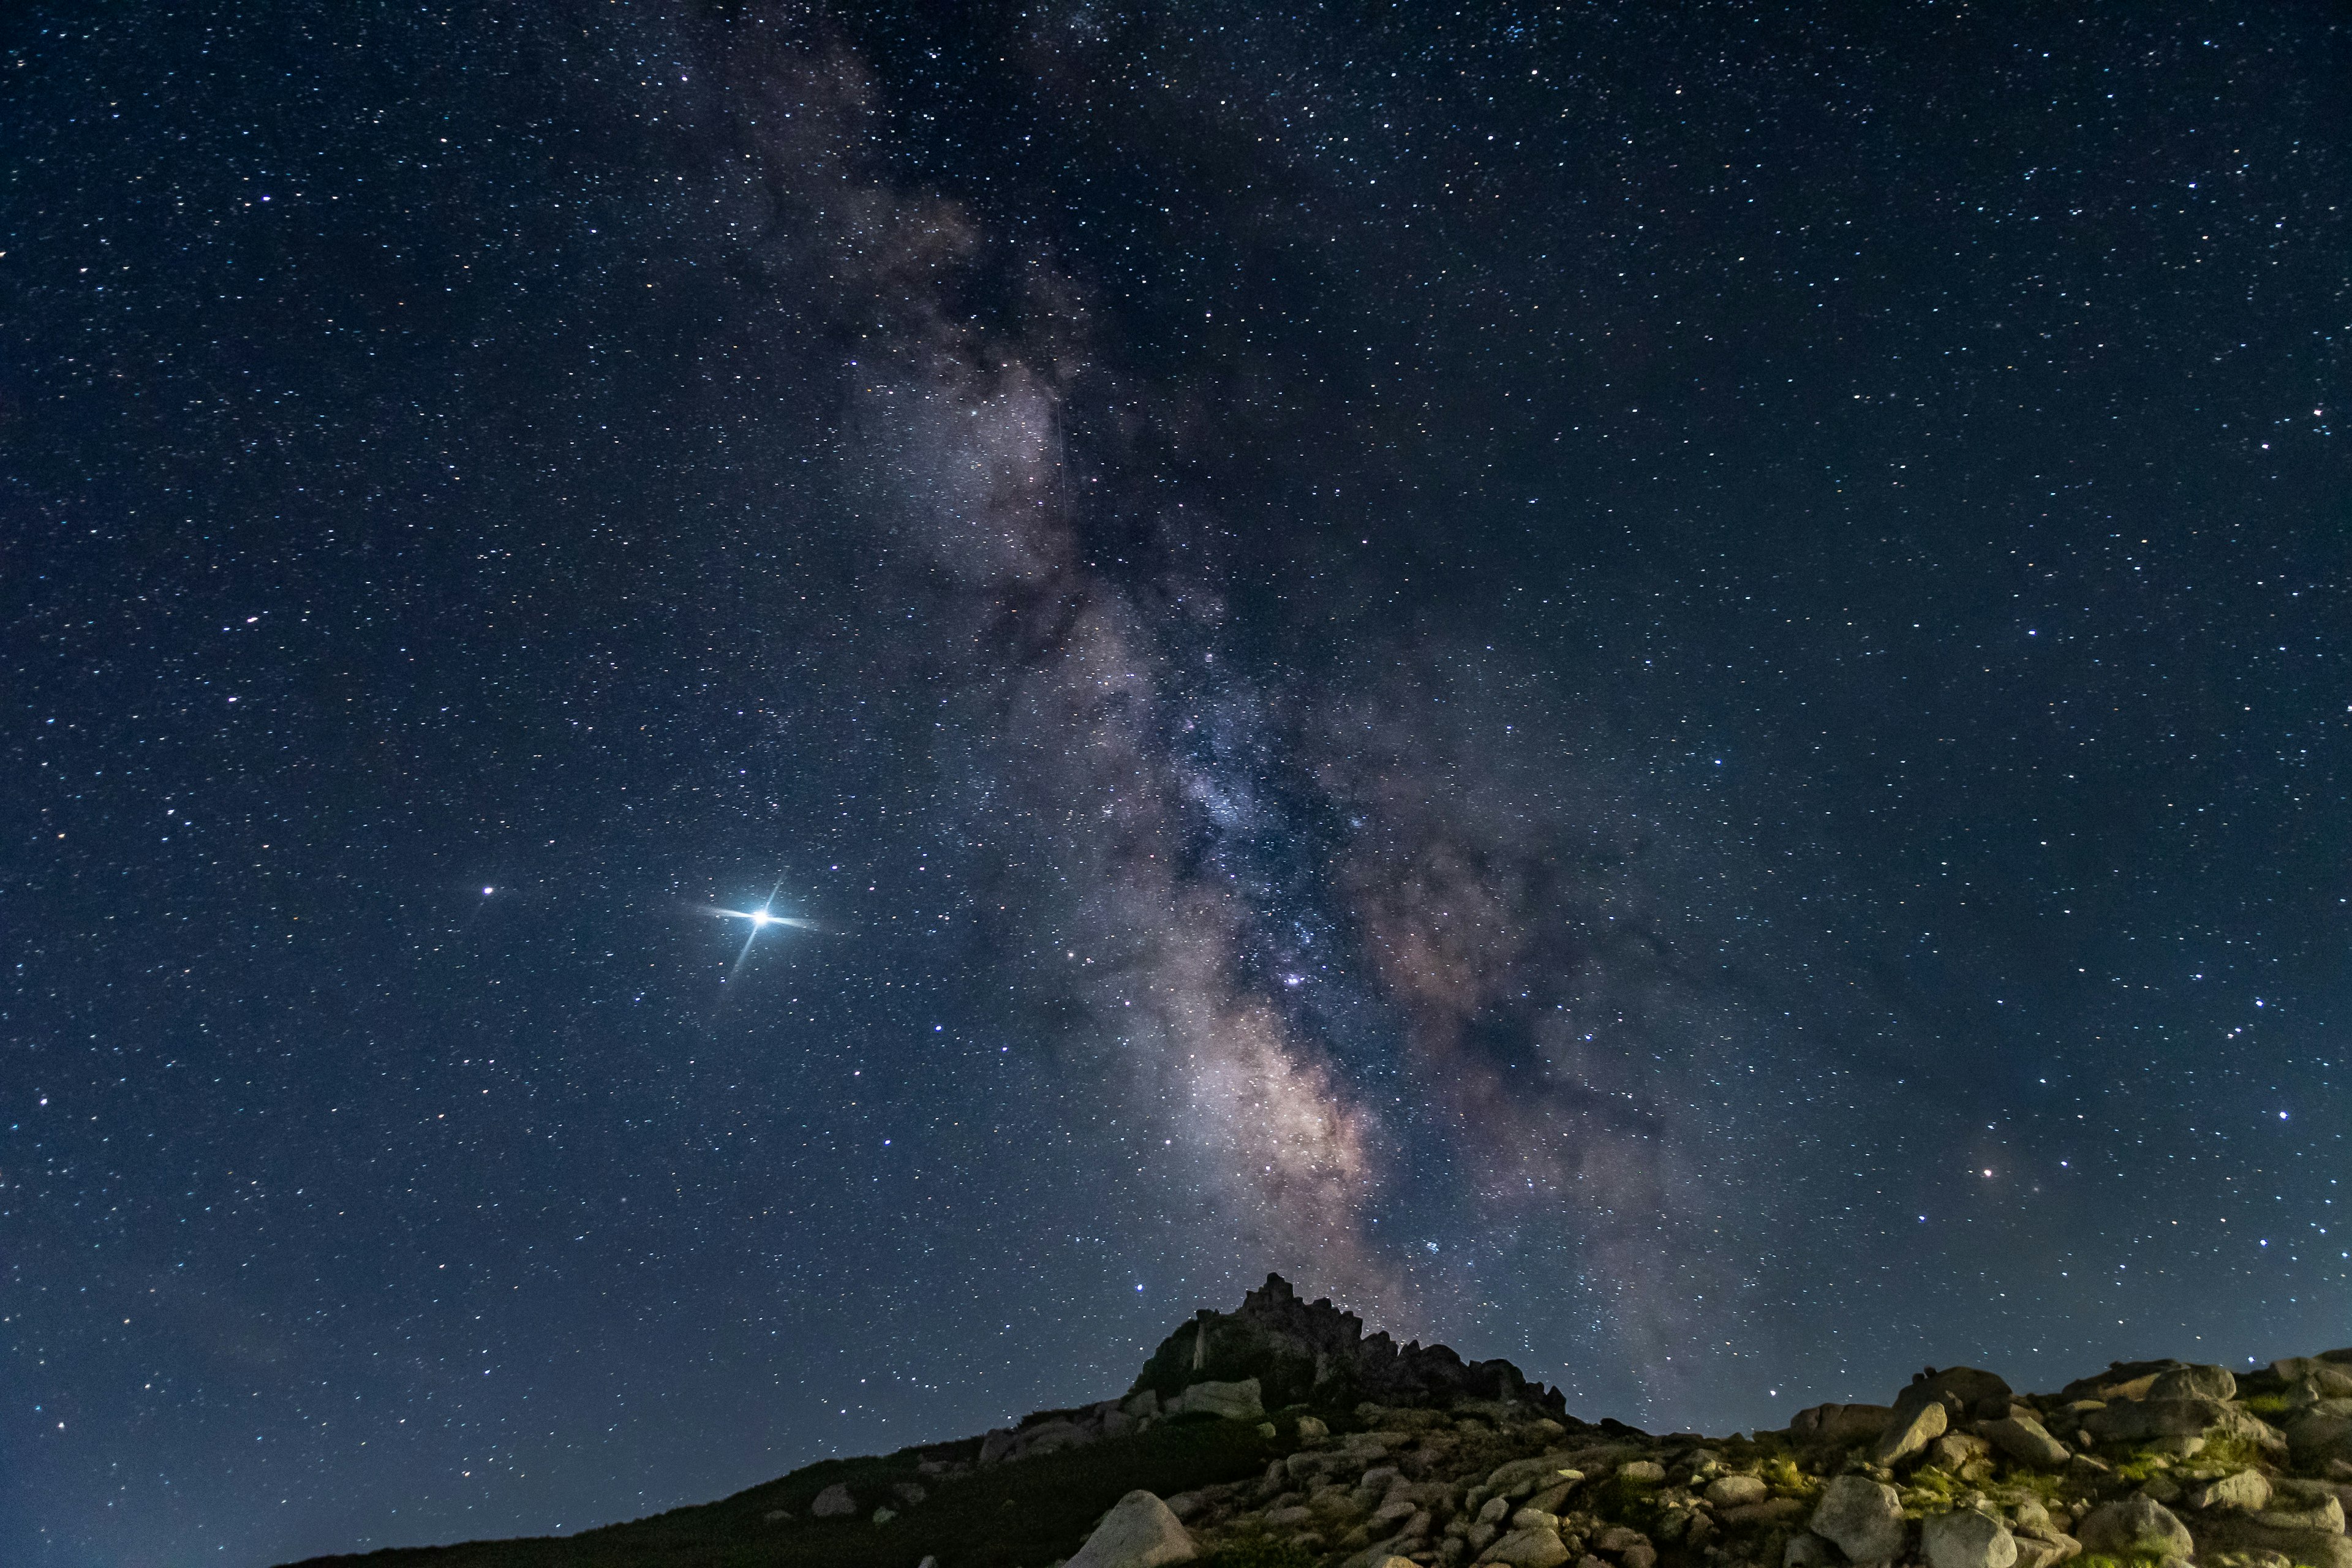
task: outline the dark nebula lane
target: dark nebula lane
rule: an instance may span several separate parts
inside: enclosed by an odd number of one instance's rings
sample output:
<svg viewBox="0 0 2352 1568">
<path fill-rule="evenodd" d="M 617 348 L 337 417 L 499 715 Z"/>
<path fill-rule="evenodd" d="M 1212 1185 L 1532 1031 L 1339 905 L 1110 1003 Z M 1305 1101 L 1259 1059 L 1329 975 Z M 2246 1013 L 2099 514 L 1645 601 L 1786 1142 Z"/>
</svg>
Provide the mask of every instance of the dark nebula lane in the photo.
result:
<svg viewBox="0 0 2352 1568">
<path fill-rule="evenodd" d="M 2022 16 L 1920 0 L 1867 15 L 1620 5 L 1285 12 L 1239 6 L 540 4 L 496 8 L 34 5 L 0 20 L 0 510 L 10 772 L 0 910 L 0 1561 L 58 1567 L 235 1562 L 590 1526 L 727 1493 L 824 1455 L 881 1451 L 1117 1393 L 1172 1324 L 1279 1273 L 1396 1335 L 1512 1359 L 1588 1417 L 1727 1432 L 1964 1361 L 2050 1385 L 2118 1354 L 2237 1363 L 2343 1340 L 2347 797 L 2344 289 L 2352 41 L 2336 7 L 2094 6 Z"/>
</svg>

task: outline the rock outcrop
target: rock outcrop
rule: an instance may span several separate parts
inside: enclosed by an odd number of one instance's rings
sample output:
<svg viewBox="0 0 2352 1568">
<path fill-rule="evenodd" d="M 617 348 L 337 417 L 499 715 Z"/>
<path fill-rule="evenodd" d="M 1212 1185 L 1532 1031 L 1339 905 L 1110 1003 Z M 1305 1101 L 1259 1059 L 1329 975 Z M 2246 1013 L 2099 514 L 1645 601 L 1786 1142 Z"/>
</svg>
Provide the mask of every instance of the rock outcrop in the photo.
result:
<svg viewBox="0 0 2352 1568">
<path fill-rule="evenodd" d="M 1557 1415 L 1565 1412 L 1560 1393 L 1531 1383 L 1507 1359 L 1468 1363 L 1445 1345 L 1397 1344 L 1385 1331 L 1365 1335 L 1360 1319 L 1334 1306 L 1328 1299 L 1305 1303 L 1283 1277 L 1271 1273 L 1261 1289 L 1247 1292 L 1239 1310 L 1229 1314 L 1205 1310 L 1168 1337 L 1147 1362 L 1130 1393 L 1153 1393 L 1169 1401 L 1195 1383 L 1255 1380 L 1268 1406 L 1297 1405 L 1344 1410 L 1362 1402 L 1446 1408 L 1466 1401 L 1526 1404 Z"/>
</svg>

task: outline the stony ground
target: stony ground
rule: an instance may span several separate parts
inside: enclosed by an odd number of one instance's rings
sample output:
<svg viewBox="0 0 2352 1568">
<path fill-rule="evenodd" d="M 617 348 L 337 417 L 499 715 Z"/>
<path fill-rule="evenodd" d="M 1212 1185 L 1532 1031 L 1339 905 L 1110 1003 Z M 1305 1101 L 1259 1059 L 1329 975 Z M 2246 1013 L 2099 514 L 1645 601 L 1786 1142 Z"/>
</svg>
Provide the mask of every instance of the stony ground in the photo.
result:
<svg viewBox="0 0 2352 1568">
<path fill-rule="evenodd" d="M 2352 1492 L 2352 1351 L 2277 1363 L 2251 1376 L 2176 1362 L 2122 1365 L 2051 1394 L 2017 1394 L 1997 1375 L 1968 1368 L 1922 1374 L 1888 1406 L 1820 1406 L 1801 1413 L 1788 1430 L 1720 1440 L 1573 1425 L 1498 1403 L 1444 1411 L 1360 1406 L 1343 1434 L 1311 1416 L 1292 1421 L 1297 1446 L 1253 1480 L 1214 1486 L 1164 1500 L 1200 1552 L 1242 1559 L 1276 1556 L 1365 1568 L 1500 1563 L 1517 1568 L 1816 1568 L 1837 1563 L 1922 1563 L 1932 1568 L 2050 1568 L 2071 1560 L 2191 1559 L 2212 1568 L 2352 1568 L 2343 1506 Z"/>
<path fill-rule="evenodd" d="M 1079 1410 L 1041 1413 L 1008 1430 L 866 1459 L 827 1461 L 717 1502 L 569 1537 L 373 1553 L 369 1562 L 433 1568 L 1151 1568 L 1192 1560 L 1213 1568 L 2352 1568 L 2344 1510 L 2352 1494 L 2352 1349 L 2249 1372 L 2172 1362 L 2118 1364 L 2050 1394 L 2017 1394 L 1994 1373 L 1965 1367 L 1922 1373 L 1885 1405 L 1815 1405 L 1781 1431 L 1710 1438 L 1578 1421 L 1560 1409 L 1556 1392 L 1500 1379 L 1510 1396 L 1403 1404 L 1304 1399 L 1267 1411 L 1258 1378 L 1215 1378 L 1197 1323 L 1171 1337 L 1202 1371 L 1162 1397 L 1164 1384 Z M 1378 1364 L 1424 1373 L 1431 1352 L 1382 1345 Z M 1329 1312 L 1276 1301 L 1284 1321 L 1325 1335 Z M 1273 1353 L 1244 1335 L 1241 1353 Z"/>
</svg>

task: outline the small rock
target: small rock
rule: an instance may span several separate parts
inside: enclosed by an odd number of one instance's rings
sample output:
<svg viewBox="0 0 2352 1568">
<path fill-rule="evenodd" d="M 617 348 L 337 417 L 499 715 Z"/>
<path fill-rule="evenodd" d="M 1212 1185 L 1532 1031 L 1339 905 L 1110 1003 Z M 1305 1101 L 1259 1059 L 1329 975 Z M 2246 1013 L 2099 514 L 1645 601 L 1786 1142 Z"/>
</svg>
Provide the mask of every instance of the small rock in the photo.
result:
<svg viewBox="0 0 2352 1568">
<path fill-rule="evenodd" d="M 887 1524 L 897 1517 L 897 1511 L 886 1506 L 877 1508 L 872 1517 L 872 1523 L 877 1526 Z"/>
<path fill-rule="evenodd" d="M 1927 1519 L 1922 1525 L 1923 1552 L 1931 1568 L 2011 1568 L 2018 1557 L 2018 1543 L 2003 1522 L 1982 1513 L 1965 1509 Z"/>
<path fill-rule="evenodd" d="M 1902 1552 L 1906 1537 L 1900 1498 L 1894 1489 L 1860 1475 L 1846 1474 L 1830 1480 L 1809 1523 L 1812 1532 L 1836 1544 L 1851 1562 L 1858 1564 L 1889 1562 Z"/>
<path fill-rule="evenodd" d="M 791 1521 L 794 1516 L 786 1510 L 779 1509 L 768 1510 L 763 1516 L 763 1522 L 773 1524 Z"/>
<path fill-rule="evenodd" d="M 1770 1494 L 1768 1485 L 1759 1477 L 1747 1475 L 1730 1475 L 1717 1478 L 1706 1487 L 1705 1496 L 1709 1503 L 1719 1508 L 1728 1509 L 1762 1501 Z"/>
<path fill-rule="evenodd" d="M 1918 1405 L 1906 1420 L 1899 1416 L 1881 1433 L 1871 1453 L 1874 1463 L 1890 1467 L 1923 1451 L 1929 1443 L 1944 1434 L 1949 1423 L 1949 1412 L 1939 1400 Z"/>
<path fill-rule="evenodd" d="M 1662 1484 L 1665 1478 L 1665 1470 L 1663 1465 L 1654 1460 L 1633 1460 L 1620 1465 L 1616 1473 L 1621 1479 L 1639 1484 Z"/>
<path fill-rule="evenodd" d="M 891 1489 L 894 1496 L 906 1507 L 913 1507 L 926 1500 L 928 1494 L 925 1489 L 919 1483 L 902 1480 L 893 1484 Z"/>
<path fill-rule="evenodd" d="M 812 1503 L 810 1510 L 813 1516 L 819 1518 L 845 1517 L 858 1512 L 858 1505 L 845 1483 L 836 1483 L 820 1492 Z"/>
<path fill-rule="evenodd" d="M 2195 1544 L 2189 1529 L 2164 1506 L 2142 1496 L 2102 1504 L 2085 1517 L 2077 1532 L 2086 1552 L 2116 1557 L 2149 1556 L 2187 1558 L 2194 1553 Z"/>
<path fill-rule="evenodd" d="M 916 1568 L 939 1568 L 938 1560 L 935 1555 L 927 1554 L 919 1563 Z"/>
<path fill-rule="evenodd" d="M 1066 1568 L 1158 1568 L 1163 1564 L 1191 1561 L 1198 1552 L 1183 1525 L 1154 1493 L 1139 1489 L 1128 1493 L 1111 1509 L 1076 1555 L 1069 1559 Z"/>
<path fill-rule="evenodd" d="M 2029 1465 L 2052 1468 L 2064 1465 L 2071 1453 L 2037 1421 L 2016 1415 L 1980 1425 L 1979 1433 L 2011 1458 Z"/>
<path fill-rule="evenodd" d="M 1609 1525 L 1595 1533 L 1591 1543 L 1594 1550 L 1620 1556 L 1626 1552 L 1649 1544 L 1647 1538 L 1639 1531 L 1622 1525 Z"/>
<path fill-rule="evenodd" d="M 1314 1443 L 1322 1441 L 1329 1437 L 1329 1429 L 1327 1423 L 1318 1417 L 1308 1415 L 1299 1417 L 1297 1426 L 1298 1440 L 1303 1443 Z"/>
</svg>

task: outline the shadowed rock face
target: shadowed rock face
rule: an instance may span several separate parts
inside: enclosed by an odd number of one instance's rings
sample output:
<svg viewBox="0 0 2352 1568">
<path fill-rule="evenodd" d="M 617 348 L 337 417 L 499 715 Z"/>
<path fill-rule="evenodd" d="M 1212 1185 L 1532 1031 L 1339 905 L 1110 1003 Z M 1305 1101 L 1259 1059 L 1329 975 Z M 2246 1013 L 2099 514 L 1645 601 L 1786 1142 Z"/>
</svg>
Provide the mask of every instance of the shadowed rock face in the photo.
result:
<svg viewBox="0 0 2352 1568">
<path fill-rule="evenodd" d="M 1262 1288 L 1247 1293 L 1238 1311 L 1223 1313 L 1204 1310 L 1166 1339 L 1145 1364 L 1130 1393 L 1155 1392 L 1165 1400 L 1193 1382 L 1258 1379 L 1268 1408 L 1299 1403 L 1346 1409 L 1365 1399 L 1390 1405 L 1447 1407 L 1467 1401 L 1507 1401 L 1564 1415 L 1564 1399 L 1559 1391 L 1531 1383 L 1507 1360 L 1466 1363 L 1446 1345 L 1397 1344 L 1385 1331 L 1365 1336 L 1360 1318 L 1335 1307 L 1327 1298 L 1307 1304 L 1278 1274 L 1270 1274 Z"/>
</svg>

